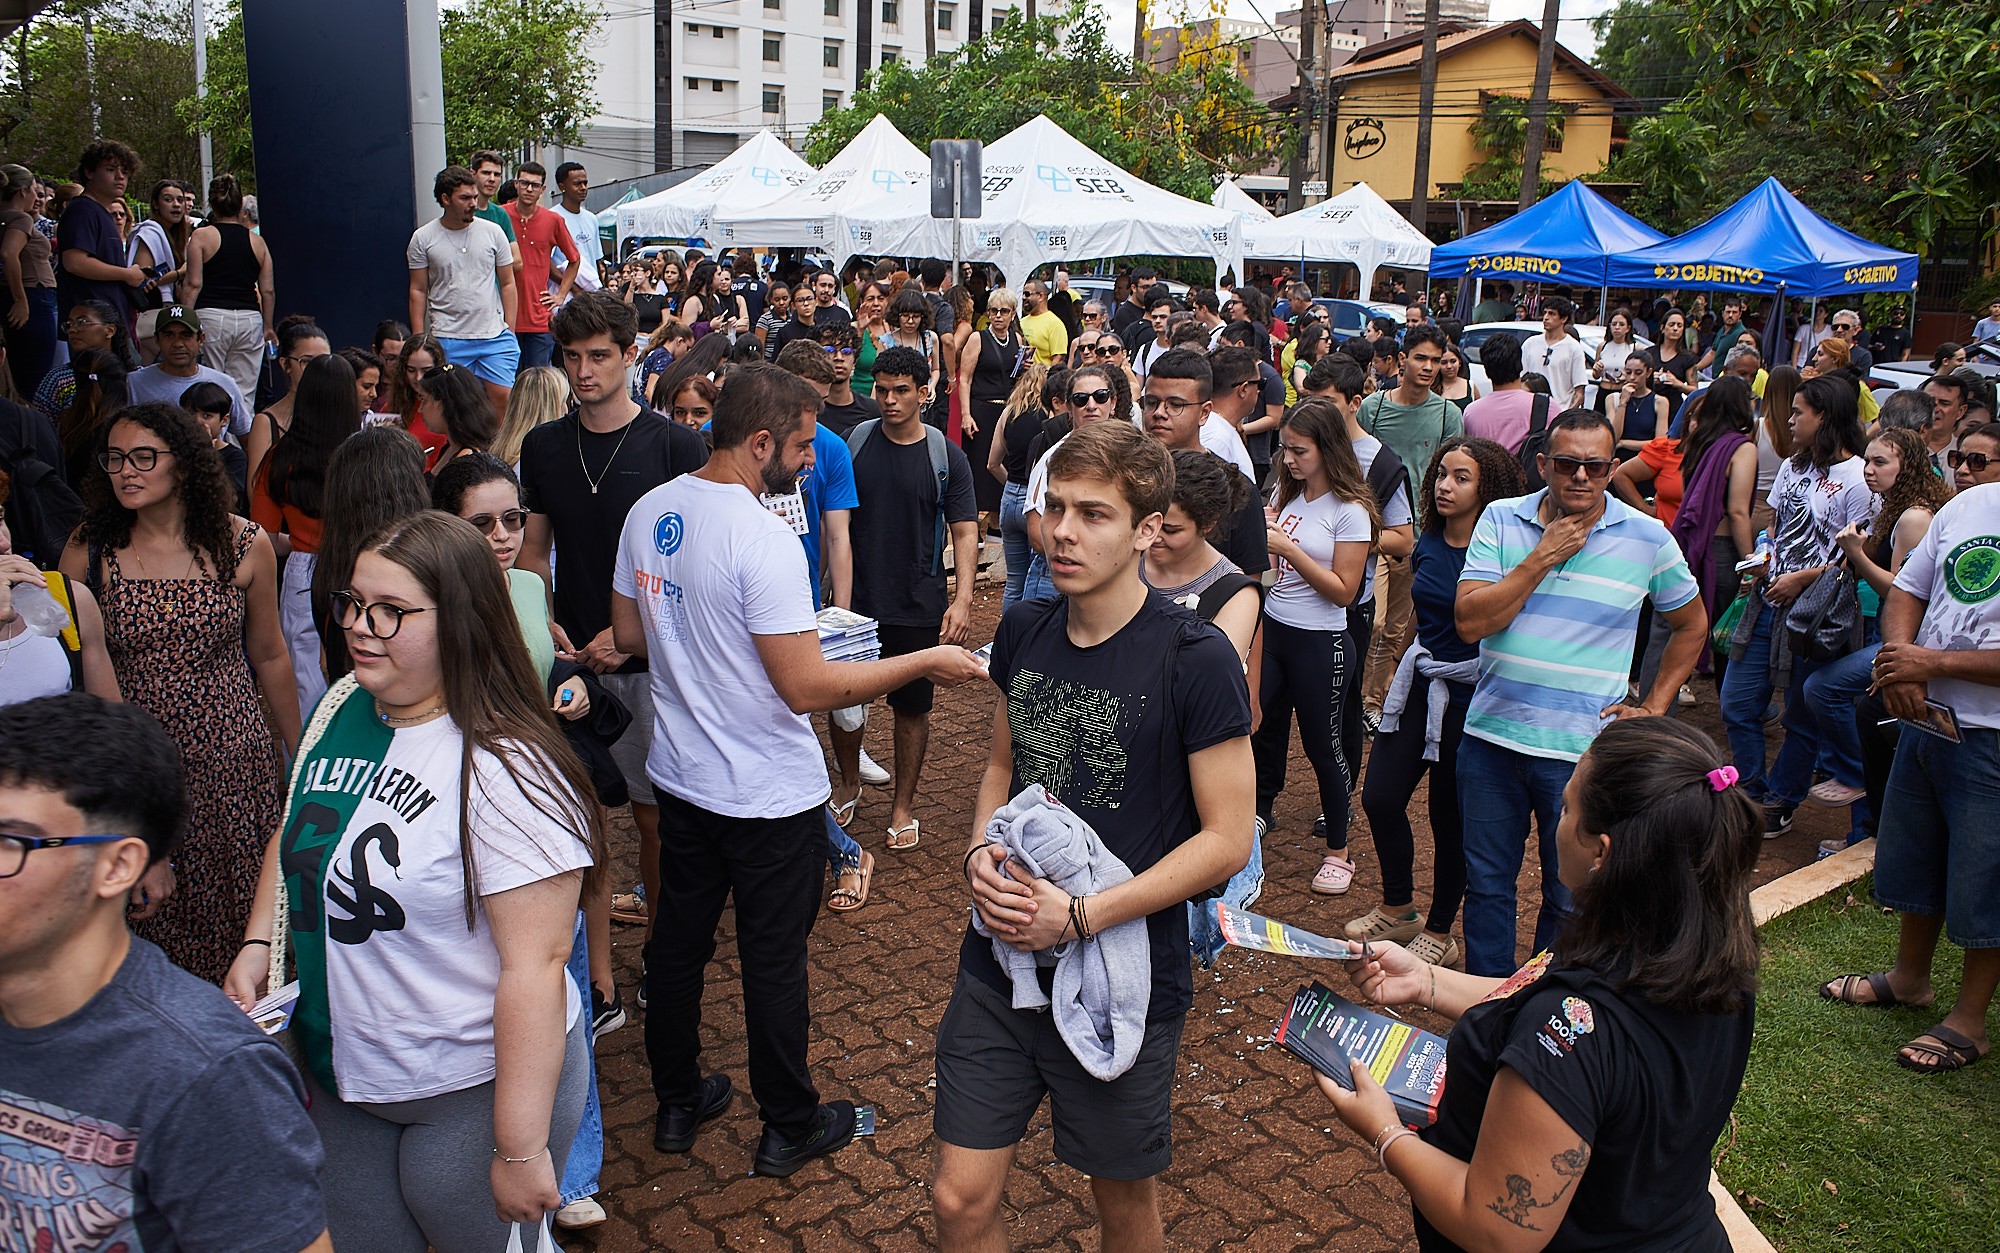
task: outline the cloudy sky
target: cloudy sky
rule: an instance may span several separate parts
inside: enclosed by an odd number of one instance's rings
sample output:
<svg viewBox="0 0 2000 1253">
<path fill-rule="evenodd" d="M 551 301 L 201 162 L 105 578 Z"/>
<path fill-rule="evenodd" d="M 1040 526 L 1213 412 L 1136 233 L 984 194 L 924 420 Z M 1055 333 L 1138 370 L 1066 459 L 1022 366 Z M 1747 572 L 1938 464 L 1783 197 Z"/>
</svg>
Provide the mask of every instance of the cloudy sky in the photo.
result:
<svg viewBox="0 0 2000 1253">
<path fill-rule="evenodd" d="M 1587 59 L 1592 55 L 1596 43 L 1587 19 L 1612 7 L 1613 0 L 1562 0 L 1560 38 L 1568 48 Z M 1255 21 L 1261 18 L 1274 21 L 1278 11 L 1298 8 L 1296 0 L 1225 0 L 1229 16 Z M 1542 0 L 1491 0 L 1490 16 L 1497 21 L 1524 17 L 1539 21 L 1543 6 Z M 1131 30 L 1134 0 L 1095 0 L 1109 15 L 1109 30 L 1125 34 Z M 1163 14 L 1174 12 L 1176 4 L 1183 4 L 1194 13 L 1207 14 L 1210 0 L 1154 0 L 1154 11 Z"/>
</svg>

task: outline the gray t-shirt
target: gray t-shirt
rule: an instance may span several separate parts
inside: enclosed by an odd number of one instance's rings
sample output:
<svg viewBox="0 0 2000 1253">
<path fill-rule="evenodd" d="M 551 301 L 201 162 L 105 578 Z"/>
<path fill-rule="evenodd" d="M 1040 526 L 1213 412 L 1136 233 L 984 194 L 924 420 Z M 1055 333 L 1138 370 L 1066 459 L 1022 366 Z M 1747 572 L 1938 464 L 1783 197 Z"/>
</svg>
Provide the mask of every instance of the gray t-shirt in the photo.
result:
<svg viewBox="0 0 2000 1253">
<path fill-rule="evenodd" d="M 196 375 L 185 378 L 167 373 L 161 365 L 152 365 L 133 372 L 127 382 L 128 397 L 132 404 L 164 402 L 178 405 L 183 393 L 201 381 L 220 385 L 231 398 L 230 432 L 239 436 L 247 434 L 251 426 L 252 410 L 229 375 L 209 367 L 198 365 Z"/>
<path fill-rule="evenodd" d="M 441 339 L 489 340 L 509 331 L 496 282 L 498 269 L 512 266 L 512 249 L 504 233 L 491 222 L 475 217 L 464 230 L 449 230 L 436 218 L 414 231 L 407 250 L 408 269 L 428 271 L 427 322 L 425 329 Z"/>
<path fill-rule="evenodd" d="M 147 1252 L 300 1250 L 312 1243 L 328 1225 L 318 1177 L 323 1155 L 298 1075 L 276 1042 L 265 1036 L 218 989 L 171 965 L 157 947 L 135 936 L 117 975 L 78 1012 L 41 1028 L 21 1029 L 0 1025 L 0 1237 L 12 1237 L 23 1249 L 142 1249 Z"/>
</svg>

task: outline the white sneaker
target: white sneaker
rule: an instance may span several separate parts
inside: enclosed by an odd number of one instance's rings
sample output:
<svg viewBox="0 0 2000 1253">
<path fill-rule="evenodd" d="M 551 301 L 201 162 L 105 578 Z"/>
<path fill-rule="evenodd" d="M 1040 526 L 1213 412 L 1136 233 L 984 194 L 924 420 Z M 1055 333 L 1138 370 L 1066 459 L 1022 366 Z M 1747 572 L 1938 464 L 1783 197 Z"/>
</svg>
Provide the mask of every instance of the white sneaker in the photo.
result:
<svg viewBox="0 0 2000 1253">
<path fill-rule="evenodd" d="M 553 1223 L 558 1227 L 569 1230 L 583 1229 L 597 1226 L 605 1222 L 608 1216 L 601 1204 L 593 1197 L 586 1197 L 562 1206 L 556 1213 Z"/>
<path fill-rule="evenodd" d="M 873 760 L 864 748 L 860 751 L 859 766 L 859 777 L 863 784 L 873 786 L 887 786 L 891 781 L 892 777 L 889 771 L 885 769 Z"/>
<path fill-rule="evenodd" d="M 1683 708 L 1695 706 L 1698 700 L 1690 685 L 1684 684 L 1679 688 L 1676 699 L 1677 706 Z"/>
</svg>

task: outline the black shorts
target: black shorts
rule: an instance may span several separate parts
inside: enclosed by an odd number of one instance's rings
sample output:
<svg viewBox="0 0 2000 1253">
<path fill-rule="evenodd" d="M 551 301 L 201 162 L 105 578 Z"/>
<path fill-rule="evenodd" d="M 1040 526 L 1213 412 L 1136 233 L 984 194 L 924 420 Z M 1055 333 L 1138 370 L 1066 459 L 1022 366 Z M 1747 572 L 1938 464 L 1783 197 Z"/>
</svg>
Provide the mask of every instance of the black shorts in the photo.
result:
<svg viewBox="0 0 2000 1253">
<path fill-rule="evenodd" d="M 961 971 L 937 1034 L 934 1132 L 943 1142 L 976 1151 L 1009 1147 L 1021 1141 L 1045 1094 L 1050 1098 L 1055 1157 L 1093 1178 L 1133 1181 L 1154 1177 L 1171 1164 L 1171 1098 L 1184 1015 L 1148 1025 L 1133 1067 L 1113 1081 L 1100 1081 L 1084 1071 L 1059 1035 L 1051 1011 L 1013 1009 L 1006 994 Z"/>
<path fill-rule="evenodd" d="M 885 659 L 914 653 L 938 645 L 941 633 L 941 622 L 925 625 L 878 624 L 877 632 L 881 657 Z M 914 715 L 928 714 L 934 706 L 934 682 L 927 678 L 918 678 L 886 694 L 887 703 L 894 712 Z"/>
</svg>

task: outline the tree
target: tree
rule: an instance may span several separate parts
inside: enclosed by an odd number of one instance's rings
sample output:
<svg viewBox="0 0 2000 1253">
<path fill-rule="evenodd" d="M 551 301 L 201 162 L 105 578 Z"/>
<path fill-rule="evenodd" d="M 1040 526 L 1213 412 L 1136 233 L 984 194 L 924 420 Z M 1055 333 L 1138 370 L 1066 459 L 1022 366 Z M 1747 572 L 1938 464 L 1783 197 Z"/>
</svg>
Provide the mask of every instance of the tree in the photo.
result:
<svg viewBox="0 0 2000 1253">
<path fill-rule="evenodd" d="M 918 69 L 896 61 L 873 72 L 848 107 L 826 114 L 810 131 L 806 156 L 818 164 L 830 158 L 881 112 L 921 149 L 937 137 L 965 137 L 991 142 L 1042 112 L 1097 153 L 1155 185 L 1207 202 L 1219 173 L 1239 173 L 1262 167 L 1287 140 L 1286 128 L 1221 58 L 1189 57 L 1169 70 L 1138 64 L 1110 43 L 1099 8 L 1079 3 L 1057 16 L 1011 19 L 989 35 L 934 58 Z"/>
<path fill-rule="evenodd" d="M 1524 210 L 1532 206 L 1538 198 L 1541 167 L 1550 107 L 1549 97 L 1560 10 L 1560 0 L 1545 0 L 1544 14 L 1539 33 L 1536 71 L 1532 89 L 1522 167 L 1519 207 Z"/>
<path fill-rule="evenodd" d="M 1708 67 L 1717 59 L 1713 45 L 1698 32 L 1686 33 L 1686 11 L 1677 4 L 1643 0 L 1621 0 L 1612 8 L 1590 20 L 1598 43 L 1594 62 L 1597 68 L 1640 101 L 1677 101 L 1700 90 Z"/>
<path fill-rule="evenodd" d="M 593 0 L 474 0 L 442 14 L 441 35 L 447 152 L 457 161 L 478 148 L 506 151 L 527 143 L 546 141 L 574 144 L 597 107 L 594 94 L 596 67 L 579 33 L 594 31 L 604 17 L 601 7 Z"/>
<path fill-rule="evenodd" d="M 1420 64 L 1420 92 L 1413 166 L 1413 186 L 1410 213 L 1411 224 L 1420 232 L 1427 230 L 1434 102 L 1437 74 L 1437 43 L 1439 30 L 1440 0 L 1426 0 L 1424 18 Z"/>
<path fill-rule="evenodd" d="M 101 134 L 131 144 L 145 165 L 133 192 L 143 198 L 147 183 L 158 177 L 199 178 L 199 150 L 193 135 L 175 110 L 180 97 L 193 91 L 192 41 L 180 35 L 190 30 L 190 11 L 184 0 L 66 0 L 41 14 L 4 47 L 8 86 L 0 97 L 0 146 L 12 160 L 50 176 L 69 177 L 79 153 L 92 139 L 89 102 L 93 84 L 86 72 L 82 17 L 88 11 L 95 32 L 95 95 L 102 111 Z"/>
<path fill-rule="evenodd" d="M 210 132 L 216 171 L 233 173 L 246 191 L 255 191 L 255 168 L 246 51 L 240 5 L 232 1 L 224 12 L 209 15 L 223 18 L 219 26 L 212 27 L 208 44 L 207 100 L 199 100 L 192 89 L 175 107 L 188 130 L 198 134 L 204 127 Z"/>
<path fill-rule="evenodd" d="M 1475 144 L 1486 154 L 1484 160 L 1466 172 L 1467 185 L 1495 186 L 1511 182 L 1512 186 L 1502 198 L 1518 197 L 1532 118 L 1532 102 L 1519 96 L 1499 94 L 1488 97 L 1482 102 L 1480 116 L 1467 128 Z M 1548 107 L 1545 122 L 1547 136 L 1559 145 L 1562 141 L 1568 106 L 1558 101 Z"/>
<path fill-rule="evenodd" d="M 1655 116 L 1639 118 L 1632 124 L 1626 146 L 1612 157 L 1602 172 L 1604 180 L 1636 184 L 1624 206 L 1626 210 L 1664 231 L 1675 234 L 1689 229 L 1726 204 L 1713 185 L 1722 139 L 1717 128 L 1701 120 L 1693 108 L 1677 101 Z"/>
</svg>

